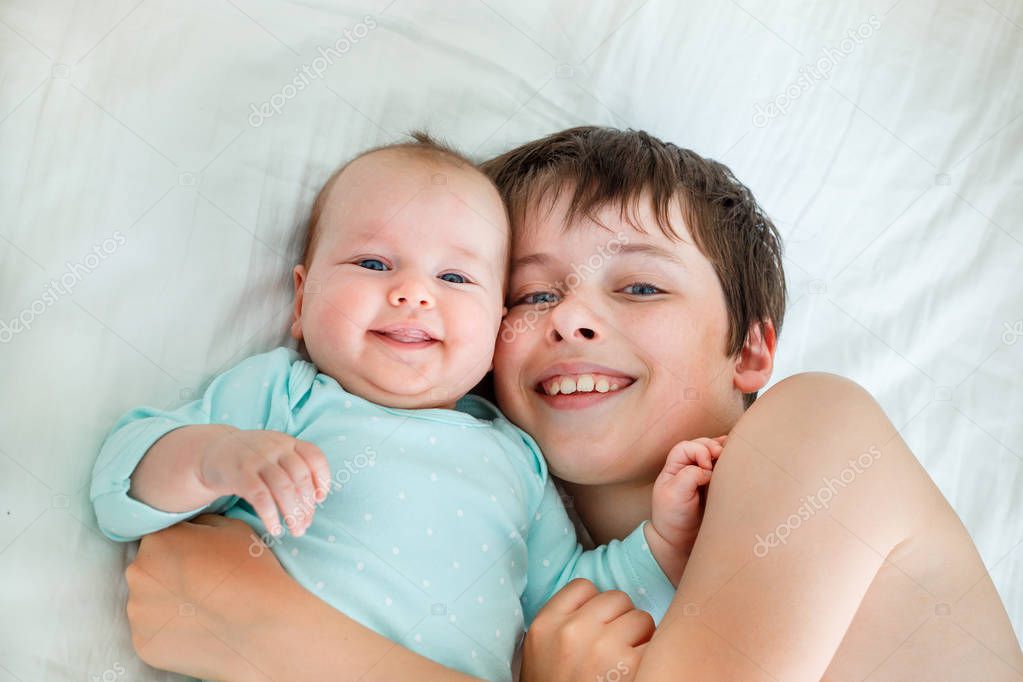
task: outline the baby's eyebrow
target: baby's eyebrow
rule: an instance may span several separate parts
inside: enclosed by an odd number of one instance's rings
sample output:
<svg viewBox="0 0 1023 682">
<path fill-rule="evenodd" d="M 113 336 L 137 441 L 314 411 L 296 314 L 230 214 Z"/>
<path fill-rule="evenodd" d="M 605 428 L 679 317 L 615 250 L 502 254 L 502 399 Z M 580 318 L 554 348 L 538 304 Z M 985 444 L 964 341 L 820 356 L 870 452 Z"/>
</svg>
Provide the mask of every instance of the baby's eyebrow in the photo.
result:
<svg viewBox="0 0 1023 682">
<path fill-rule="evenodd" d="M 452 250 L 460 255 L 481 265 L 485 263 L 485 260 L 478 254 L 476 252 L 464 247 L 457 245 L 451 245 Z"/>
</svg>

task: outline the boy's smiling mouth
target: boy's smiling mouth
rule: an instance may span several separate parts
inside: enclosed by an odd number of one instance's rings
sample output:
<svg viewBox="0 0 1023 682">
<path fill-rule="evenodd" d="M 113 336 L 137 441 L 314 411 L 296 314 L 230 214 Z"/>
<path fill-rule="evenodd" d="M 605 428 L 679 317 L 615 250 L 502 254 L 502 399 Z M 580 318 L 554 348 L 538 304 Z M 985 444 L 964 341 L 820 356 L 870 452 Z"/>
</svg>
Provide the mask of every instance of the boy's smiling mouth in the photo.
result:
<svg viewBox="0 0 1023 682">
<path fill-rule="evenodd" d="M 589 363 L 572 362 L 574 363 L 556 363 L 540 374 L 534 385 L 534 390 L 545 402 L 553 407 L 564 409 L 571 409 L 585 407 L 610 397 L 627 388 L 635 382 L 635 378 L 608 367 Z"/>
</svg>

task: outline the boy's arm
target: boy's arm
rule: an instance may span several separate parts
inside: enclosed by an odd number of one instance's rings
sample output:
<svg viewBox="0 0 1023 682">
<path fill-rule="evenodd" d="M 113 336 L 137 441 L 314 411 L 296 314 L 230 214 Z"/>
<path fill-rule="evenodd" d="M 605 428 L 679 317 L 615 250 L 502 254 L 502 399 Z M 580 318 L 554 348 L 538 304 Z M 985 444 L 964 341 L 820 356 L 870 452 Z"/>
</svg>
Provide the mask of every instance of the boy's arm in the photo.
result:
<svg viewBox="0 0 1023 682">
<path fill-rule="evenodd" d="M 204 516 L 143 538 L 135 561 L 126 571 L 129 593 L 127 609 L 133 643 L 141 659 L 155 667 L 205 679 L 234 680 L 255 679 L 372 682 L 388 680 L 421 680 L 425 682 L 468 682 L 474 679 L 423 657 L 361 625 L 308 592 L 286 574 L 274 556 L 243 521 L 217 516 Z M 194 612 L 188 619 L 179 617 L 181 603 L 192 605 Z"/>
</svg>

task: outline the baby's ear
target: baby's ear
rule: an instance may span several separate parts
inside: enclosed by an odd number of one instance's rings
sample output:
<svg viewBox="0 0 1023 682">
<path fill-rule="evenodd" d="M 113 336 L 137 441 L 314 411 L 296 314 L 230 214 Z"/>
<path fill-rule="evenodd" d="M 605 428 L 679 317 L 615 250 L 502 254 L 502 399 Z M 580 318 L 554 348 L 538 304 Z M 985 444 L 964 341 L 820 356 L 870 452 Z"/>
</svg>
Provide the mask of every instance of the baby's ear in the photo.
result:
<svg viewBox="0 0 1023 682">
<path fill-rule="evenodd" d="M 293 307 L 293 315 L 291 329 L 291 336 L 297 340 L 303 340 L 301 324 L 301 319 L 302 307 L 304 300 L 305 284 L 307 273 L 304 265 L 300 264 L 293 269 L 293 276 L 295 291 L 295 295 Z"/>
<path fill-rule="evenodd" d="M 745 394 L 758 392 L 768 382 L 773 370 L 773 360 L 776 348 L 776 334 L 772 320 L 768 320 L 762 323 L 756 322 L 752 324 L 742 349 L 736 357 L 733 381 L 735 387 Z"/>
</svg>

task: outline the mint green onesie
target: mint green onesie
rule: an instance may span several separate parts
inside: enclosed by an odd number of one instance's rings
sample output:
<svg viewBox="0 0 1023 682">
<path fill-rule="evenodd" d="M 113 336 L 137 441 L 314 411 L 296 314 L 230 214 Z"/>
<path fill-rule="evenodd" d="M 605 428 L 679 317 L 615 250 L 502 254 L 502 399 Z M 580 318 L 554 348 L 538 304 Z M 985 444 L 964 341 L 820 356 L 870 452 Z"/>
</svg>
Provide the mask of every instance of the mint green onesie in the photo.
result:
<svg viewBox="0 0 1023 682">
<path fill-rule="evenodd" d="M 523 631 L 543 604 L 571 579 L 590 578 L 600 590 L 621 589 L 659 621 L 675 593 L 645 544 L 642 525 L 624 539 L 584 552 L 534 439 L 507 421 L 492 403 L 471 394 L 460 399 L 455 410 L 387 408 L 351 394 L 292 350 L 283 347 L 249 358 L 214 379 L 202 398 L 169 412 L 140 406 L 123 415 L 106 438 L 93 472 L 91 495 L 101 530 L 114 541 L 130 541 L 204 512 L 217 512 L 246 521 L 267 541 L 286 570 L 303 586 L 339 610 L 386 637 L 451 668 L 490 680 L 510 680 L 510 662 Z M 317 444 L 326 456 L 332 472 L 332 491 L 317 510 L 305 535 L 271 538 L 249 504 L 237 496 L 223 497 L 202 508 L 180 513 L 162 512 L 129 496 L 130 476 L 150 446 L 164 434 L 183 425 L 225 423 L 241 429 L 271 429 Z"/>
</svg>

